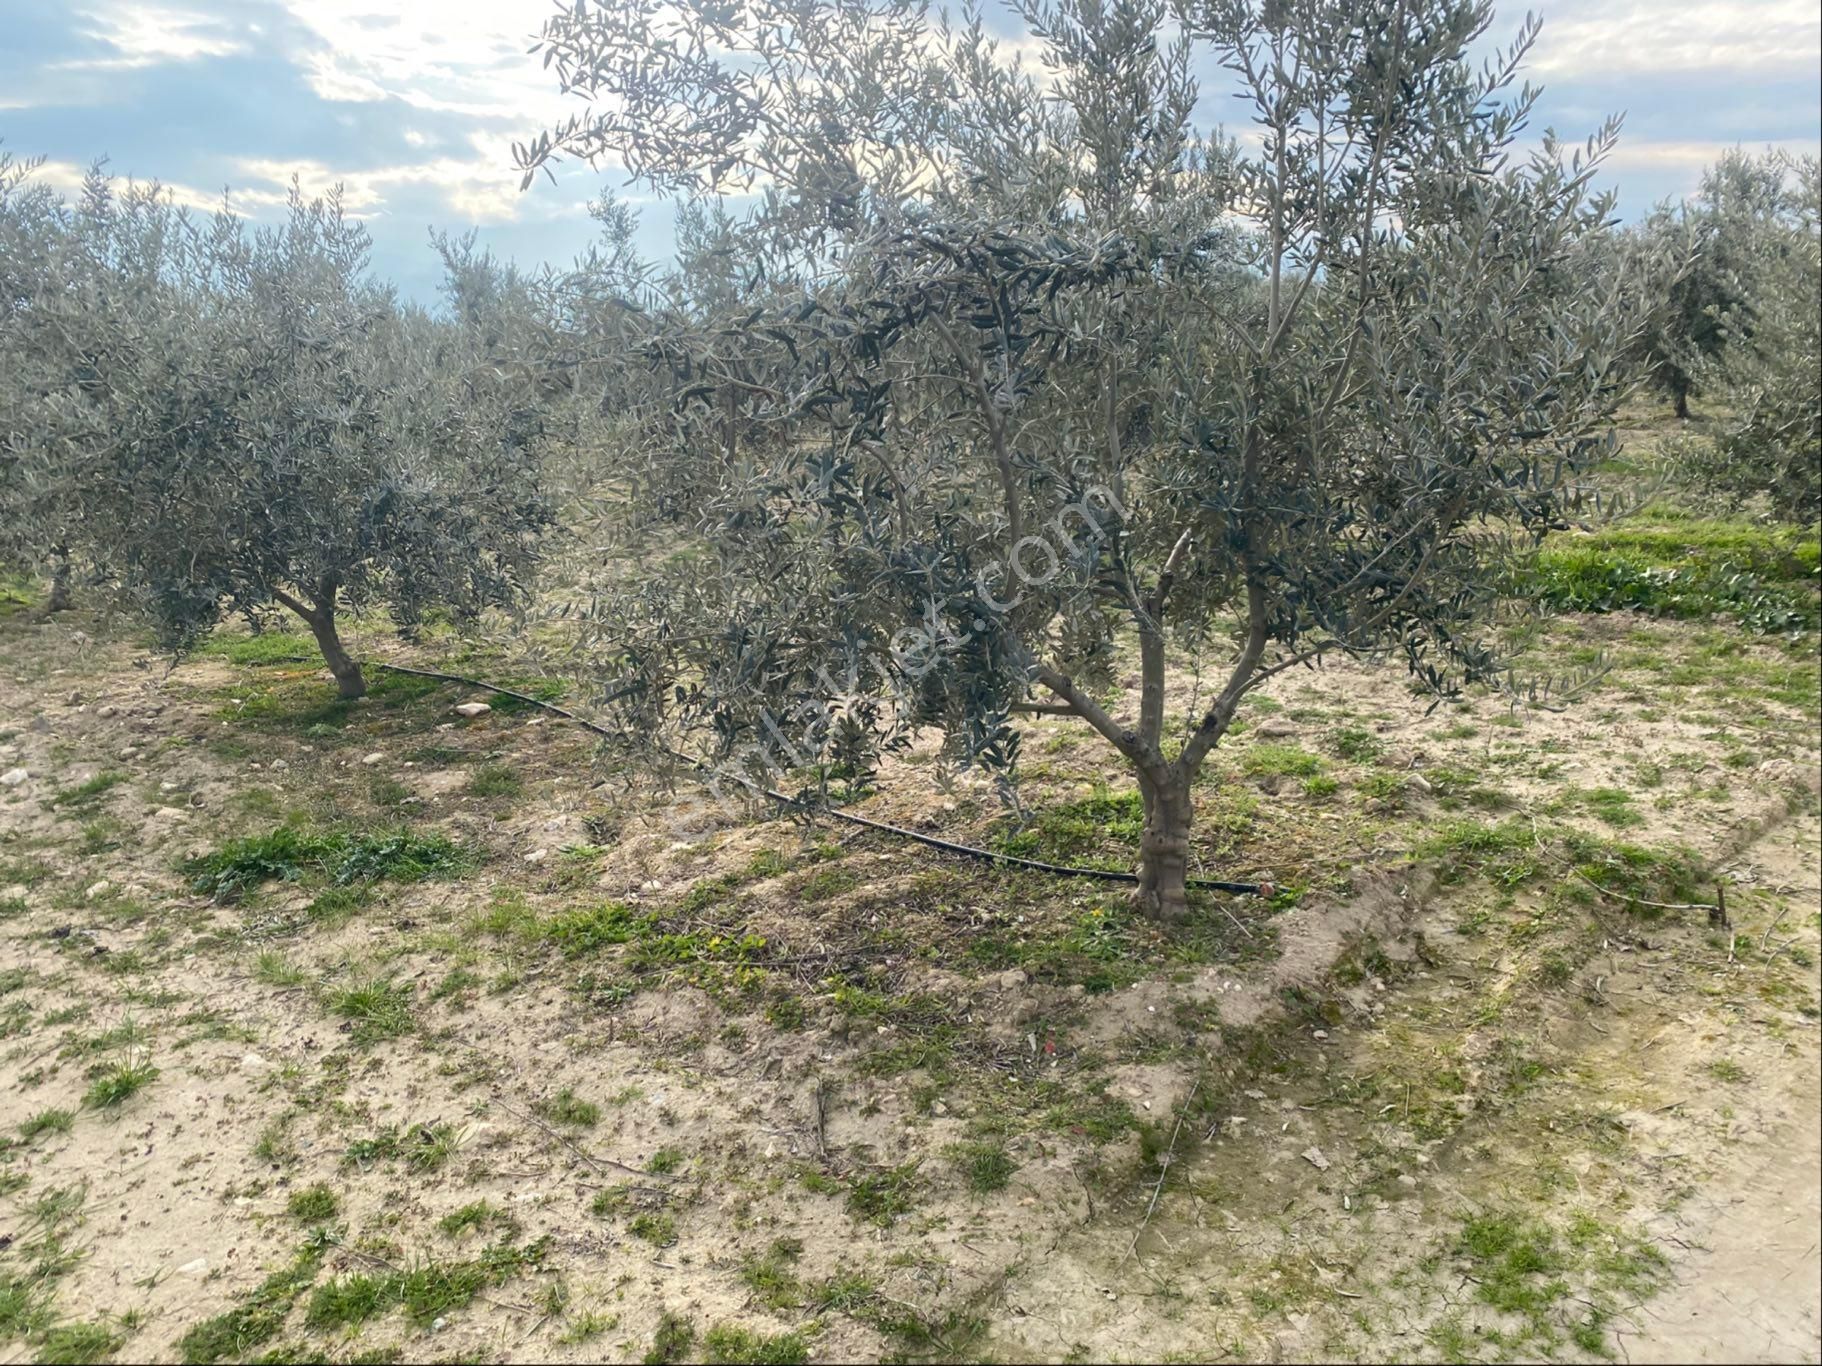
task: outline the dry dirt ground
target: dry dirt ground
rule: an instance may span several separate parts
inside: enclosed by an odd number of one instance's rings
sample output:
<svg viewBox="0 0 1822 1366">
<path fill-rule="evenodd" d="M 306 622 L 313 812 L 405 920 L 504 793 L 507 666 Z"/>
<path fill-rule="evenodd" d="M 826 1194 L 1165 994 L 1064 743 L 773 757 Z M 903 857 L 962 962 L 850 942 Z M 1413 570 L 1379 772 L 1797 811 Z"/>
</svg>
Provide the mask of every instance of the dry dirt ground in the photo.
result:
<svg viewBox="0 0 1822 1366">
<path fill-rule="evenodd" d="M 339 705 L 294 639 L 229 632 L 175 670 L 105 622 L 13 612 L 0 630 L 0 1359 L 458 1361 L 1818 1359 L 1818 765 L 1816 645 L 1620 615 L 1559 620 L 1540 644 L 1545 665 L 1612 659 L 1599 689 L 1563 713 L 1518 712 L 1484 695 L 1429 715 L 1396 675 L 1352 666 L 1277 678 L 1218 757 L 1201 797 L 1197 848 L 1209 874 L 1276 881 L 1274 898 L 1220 897 L 1168 932 L 1131 918 L 1116 885 L 1007 873 L 853 827 L 732 809 L 623 778 L 576 728 L 518 704 L 464 717 L 472 689 L 379 673 L 369 700 Z M 1127 859 L 1136 815 L 1116 765 L 1067 719 L 1042 719 L 1027 734 L 1022 826 L 985 786 L 934 784 L 927 751 L 898 761 L 854 809 L 958 839 L 1069 861 Z M 540 686 L 525 663 L 373 638 L 367 652 Z"/>
</svg>

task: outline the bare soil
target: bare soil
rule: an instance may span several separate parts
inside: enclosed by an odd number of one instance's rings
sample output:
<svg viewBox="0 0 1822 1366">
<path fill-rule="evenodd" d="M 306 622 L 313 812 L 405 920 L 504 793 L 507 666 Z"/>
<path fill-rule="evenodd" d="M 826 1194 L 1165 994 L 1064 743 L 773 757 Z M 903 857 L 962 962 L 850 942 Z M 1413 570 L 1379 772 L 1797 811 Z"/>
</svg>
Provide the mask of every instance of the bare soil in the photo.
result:
<svg viewBox="0 0 1822 1366">
<path fill-rule="evenodd" d="M 0 1275 L 0 1359 L 329 1360 L 1794 1360 L 1818 1360 L 1818 741 L 1814 646 L 1620 616 L 1559 621 L 1542 644 L 1546 664 L 1607 650 L 1617 667 L 1592 695 L 1558 715 L 1477 697 L 1429 716 L 1397 675 L 1350 665 L 1274 681 L 1199 793 L 1202 872 L 1276 881 L 1280 897 L 1216 899 L 1180 929 L 1134 922 L 1116 885 L 1009 874 L 873 834 L 721 806 L 618 772 L 579 730 L 525 708 L 459 716 L 472 691 L 391 678 L 362 704 L 337 705 L 317 665 L 234 637 L 170 672 L 129 634 L 88 617 L 0 617 L 0 771 L 26 770 L 0 793 Z M 985 785 L 934 786 L 927 748 L 892 764 L 856 810 L 951 837 L 1072 860 L 1122 857 L 1120 769 L 1088 734 L 1048 718 L 1028 733 L 1023 837 Z M 349 874 L 327 856 L 223 898 L 198 885 L 195 859 L 279 829 L 361 839 L 400 829 L 454 840 L 466 860 L 422 880 Z M 524 678 L 525 662 L 467 656 L 461 672 Z M 1707 903 L 1721 886 L 1731 921 L 1643 902 Z M 457 648 L 432 639 L 410 657 L 431 665 Z"/>
</svg>

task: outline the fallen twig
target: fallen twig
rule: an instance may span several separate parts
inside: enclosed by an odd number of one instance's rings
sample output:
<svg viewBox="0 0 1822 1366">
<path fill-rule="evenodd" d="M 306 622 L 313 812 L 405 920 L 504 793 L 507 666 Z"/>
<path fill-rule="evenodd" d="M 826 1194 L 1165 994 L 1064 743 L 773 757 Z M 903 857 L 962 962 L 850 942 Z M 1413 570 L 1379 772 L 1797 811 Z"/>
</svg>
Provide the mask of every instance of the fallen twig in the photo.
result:
<svg viewBox="0 0 1822 1366">
<path fill-rule="evenodd" d="M 1190 1092 L 1179 1110 L 1169 1146 L 1160 1159 L 1160 1175 L 1154 1186 L 1147 1209 L 1120 1265 L 1133 1256 L 1140 1240 L 1154 1213 L 1160 1199 L 1162 1190 L 1174 1161 L 1174 1154 L 1187 1112 L 1199 1090 L 1202 1075 L 1198 1074 Z"/>
<path fill-rule="evenodd" d="M 523 1122 L 531 1124 L 556 1140 L 597 1171 L 604 1172 L 610 1167 L 641 1177 L 660 1175 L 608 1158 L 596 1158 L 551 1126 L 535 1116 L 519 1112 L 507 1104 L 496 1094 L 491 1098 L 502 1110 Z"/>
</svg>

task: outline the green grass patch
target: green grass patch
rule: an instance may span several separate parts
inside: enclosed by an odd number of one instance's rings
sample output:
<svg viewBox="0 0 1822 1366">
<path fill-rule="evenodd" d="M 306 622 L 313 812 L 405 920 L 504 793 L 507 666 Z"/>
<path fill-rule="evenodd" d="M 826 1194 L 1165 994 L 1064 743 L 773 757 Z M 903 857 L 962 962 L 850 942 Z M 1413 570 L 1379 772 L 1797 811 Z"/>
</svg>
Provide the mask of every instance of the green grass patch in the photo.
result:
<svg viewBox="0 0 1822 1366">
<path fill-rule="evenodd" d="M 71 1111 L 55 1108 L 48 1108 L 20 1123 L 18 1131 L 22 1141 L 30 1143 L 43 1134 L 68 1134 L 73 1128 L 75 1116 Z"/>
<path fill-rule="evenodd" d="M 808 1343 L 801 1333 L 791 1332 L 767 1334 L 732 1324 L 716 1324 L 703 1336 L 704 1361 L 716 1366 L 797 1366 L 808 1361 Z"/>
<path fill-rule="evenodd" d="M 423 1328 L 442 1316 L 469 1305 L 481 1291 L 507 1282 L 522 1270 L 539 1264 L 543 1255 L 542 1243 L 519 1247 L 503 1243 L 486 1248 L 475 1260 L 459 1262 L 424 1261 L 409 1269 L 347 1275 L 315 1288 L 306 1308 L 305 1321 L 311 1329 L 354 1328 L 400 1308 L 415 1327 Z"/>
<path fill-rule="evenodd" d="M 1313 777 L 1322 771 L 1322 759 L 1293 744 L 1259 743 L 1241 752 L 1240 759 L 1243 772 L 1249 777 L 1279 776 L 1305 778 Z"/>
<path fill-rule="evenodd" d="M 849 1213 L 858 1220 L 881 1227 L 889 1226 L 916 1206 L 919 1187 L 916 1162 L 855 1176 L 849 1183 L 846 1202 Z"/>
<path fill-rule="evenodd" d="M 237 666 L 254 667 L 307 663 L 321 659 L 321 654 L 312 637 L 298 632 L 268 630 L 252 635 L 217 633 L 200 646 L 199 654 L 221 658 Z"/>
<path fill-rule="evenodd" d="M 340 830 L 312 831 L 293 825 L 280 825 L 267 834 L 233 840 L 182 866 L 196 890 L 224 901 L 232 900 L 263 882 L 319 878 L 343 887 L 383 879 L 405 882 L 460 877 L 473 868 L 476 855 L 440 835 L 420 835 L 404 829 L 374 832 Z"/>
<path fill-rule="evenodd" d="M 641 1360 L 648 1366 L 667 1366 L 685 1361 L 696 1336 L 694 1322 L 667 1309 L 662 1312 L 650 1347 Z"/>
<path fill-rule="evenodd" d="M 577 1096 L 570 1088 L 563 1088 L 550 1098 L 541 1101 L 534 1107 L 539 1115 L 553 1123 L 571 1127 L 591 1127 L 599 1122 L 601 1115 L 600 1106 Z"/>
<path fill-rule="evenodd" d="M 35 1360 L 43 1366 L 81 1366 L 108 1358 L 116 1353 L 124 1341 L 124 1334 L 104 1323 L 74 1323 L 59 1325 L 48 1330 L 41 1336 Z"/>
<path fill-rule="evenodd" d="M 494 1230 L 508 1237 L 518 1233 L 519 1223 L 511 1214 L 488 1201 L 482 1200 L 468 1204 L 442 1217 L 438 1222 L 439 1229 L 448 1237 L 458 1237 L 465 1233 Z"/>
<path fill-rule="evenodd" d="M 1019 1167 L 1001 1143 L 986 1141 L 971 1141 L 952 1144 L 945 1148 L 944 1155 L 954 1165 L 969 1189 L 977 1194 L 989 1194 L 1004 1190 Z"/>
<path fill-rule="evenodd" d="M 218 1362 L 238 1362 L 252 1360 L 254 1351 L 280 1334 L 293 1302 L 310 1287 L 321 1268 L 322 1251 L 319 1245 L 308 1244 L 295 1255 L 290 1264 L 271 1274 L 235 1308 L 192 1325 L 175 1344 L 180 1360 L 193 1366 L 211 1366 Z"/>
<path fill-rule="evenodd" d="M 803 1289 L 794 1268 L 803 1253 L 802 1241 L 794 1238 L 782 1238 L 774 1241 L 763 1254 L 747 1258 L 742 1267 L 741 1280 L 767 1307 L 778 1310 L 796 1308 L 803 1300 Z"/>
<path fill-rule="evenodd" d="M 57 790 L 48 801 L 52 808 L 68 808 L 84 810 L 94 807 L 109 791 L 129 780 L 127 774 L 115 771 L 101 771 L 76 786 Z"/>
<path fill-rule="evenodd" d="M 1039 811 L 1026 825 L 1001 834 L 994 843 L 1000 852 L 1019 857 L 1119 871 L 1131 869 L 1143 830 L 1143 798 L 1137 791 L 1117 793 L 1103 788 L 1085 799 Z"/>
<path fill-rule="evenodd" d="M 340 1210 L 340 1200 L 334 1191 L 325 1185 L 318 1184 L 292 1192 L 287 1200 L 286 1213 L 292 1219 L 305 1224 L 317 1224 L 326 1223 L 334 1219 Z"/>
<path fill-rule="evenodd" d="M 96 1109 L 109 1109 L 122 1104 L 147 1086 L 159 1076 L 159 1070 L 148 1061 L 120 1062 L 107 1068 L 94 1078 L 84 1096 L 85 1104 Z"/>
<path fill-rule="evenodd" d="M 491 762 L 480 766 L 471 772 L 466 788 L 467 794 L 481 798 L 516 797 L 524 793 L 523 779 L 509 763 Z"/>
<path fill-rule="evenodd" d="M 1560 533 L 1546 539 L 1521 577 L 1519 590 L 1558 610 L 1584 612 L 1631 610 L 1683 619 L 1727 615 L 1749 629 L 1767 633 L 1816 628 L 1818 539 L 1816 529 L 1774 528 L 1739 522 L 1691 520 L 1657 525 L 1627 524 L 1592 533 Z"/>
<path fill-rule="evenodd" d="M 365 1045 L 409 1033 L 415 1026 L 413 1012 L 414 992 L 412 987 L 387 978 L 377 978 L 353 985 L 334 994 L 330 999 L 330 1007 L 337 1014 L 350 1021 L 352 1038 L 358 1043 Z"/>
</svg>

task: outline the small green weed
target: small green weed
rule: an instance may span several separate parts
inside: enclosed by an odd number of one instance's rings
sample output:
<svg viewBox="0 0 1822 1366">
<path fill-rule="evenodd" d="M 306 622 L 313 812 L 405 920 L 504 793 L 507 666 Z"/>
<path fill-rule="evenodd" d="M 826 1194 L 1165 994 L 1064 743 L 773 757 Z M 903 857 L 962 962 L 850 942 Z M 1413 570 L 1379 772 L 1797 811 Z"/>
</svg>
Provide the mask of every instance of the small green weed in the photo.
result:
<svg viewBox="0 0 1822 1366">
<path fill-rule="evenodd" d="M 350 1032 L 355 1042 L 365 1045 L 410 1033 L 415 1026 L 413 1013 L 414 991 L 409 985 L 398 983 L 389 978 L 377 978 L 351 986 L 335 994 L 330 1001 L 331 1009 L 351 1022 Z"/>
<path fill-rule="evenodd" d="M 147 1086 L 159 1076 L 159 1070 L 148 1061 L 118 1063 L 110 1067 L 94 1078 L 84 1097 L 85 1104 L 97 1109 L 108 1109 L 122 1104 Z"/>
<path fill-rule="evenodd" d="M 335 1218 L 340 1208 L 340 1200 L 334 1191 L 325 1185 L 319 1184 L 292 1192 L 287 1201 L 286 1212 L 290 1218 L 304 1224 L 316 1224 L 327 1223 Z"/>
</svg>

